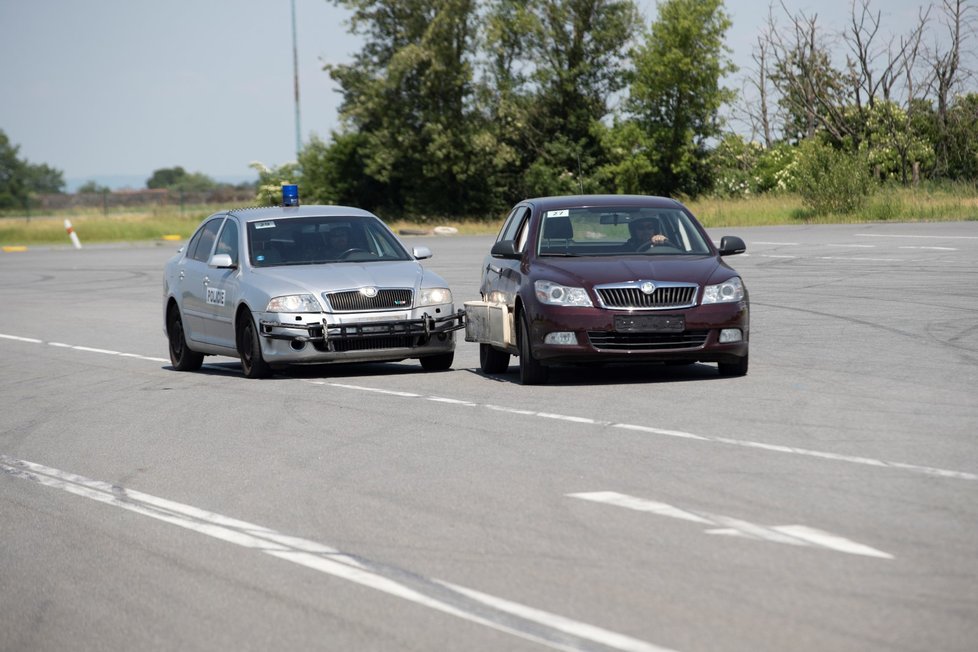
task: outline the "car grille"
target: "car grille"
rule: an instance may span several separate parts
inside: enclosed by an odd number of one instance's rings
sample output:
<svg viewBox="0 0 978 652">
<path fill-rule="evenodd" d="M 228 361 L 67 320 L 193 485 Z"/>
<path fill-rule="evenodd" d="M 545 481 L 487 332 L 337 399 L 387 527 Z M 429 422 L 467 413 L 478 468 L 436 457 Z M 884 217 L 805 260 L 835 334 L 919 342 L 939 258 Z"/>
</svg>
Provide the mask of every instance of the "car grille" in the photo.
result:
<svg viewBox="0 0 978 652">
<path fill-rule="evenodd" d="M 367 297 L 358 290 L 345 291 L 322 294 L 331 307 L 333 312 L 358 312 L 378 310 L 393 310 L 410 308 L 412 304 L 413 293 L 412 289 L 379 289 L 375 297 Z"/>
<path fill-rule="evenodd" d="M 419 338 L 415 336 L 389 336 L 387 337 L 382 337 L 355 339 L 333 340 L 330 343 L 333 351 L 339 352 L 360 351 L 389 349 L 402 348 L 414 348 L 418 343 Z"/>
<path fill-rule="evenodd" d="M 640 283 L 630 283 L 622 285 L 595 287 L 602 306 L 606 308 L 623 309 L 671 309 L 689 307 L 694 306 L 698 287 L 694 284 L 655 283 L 656 287 L 651 294 L 647 294 L 640 289 Z"/>
<path fill-rule="evenodd" d="M 594 348 L 601 350 L 659 350 L 703 347 L 709 334 L 709 330 L 692 330 L 679 333 L 626 333 L 611 331 L 588 331 L 588 337 Z"/>
</svg>

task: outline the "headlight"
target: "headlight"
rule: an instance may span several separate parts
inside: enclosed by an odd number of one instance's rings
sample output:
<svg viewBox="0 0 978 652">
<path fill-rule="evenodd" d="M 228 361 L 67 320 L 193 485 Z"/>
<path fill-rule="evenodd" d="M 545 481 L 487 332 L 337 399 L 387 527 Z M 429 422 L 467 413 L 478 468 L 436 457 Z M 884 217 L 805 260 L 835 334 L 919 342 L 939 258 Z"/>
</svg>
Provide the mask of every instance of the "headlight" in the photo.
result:
<svg viewBox="0 0 978 652">
<path fill-rule="evenodd" d="M 321 312 L 322 308 L 314 296 L 310 294 L 301 294 L 297 295 L 289 295 L 271 298 L 266 307 L 266 312 L 282 312 L 289 313 L 312 312 Z"/>
<path fill-rule="evenodd" d="M 421 288 L 419 299 L 417 306 L 435 305 L 452 303 L 452 295 L 450 290 L 446 288 Z"/>
<path fill-rule="evenodd" d="M 544 304 L 568 306 L 589 307 L 593 305 L 586 291 L 582 288 L 564 286 L 548 281 L 536 281 L 534 285 L 537 299 Z"/>
<path fill-rule="evenodd" d="M 705 286 L 702 303 L 707 304 L 733 302 L 741 301 L 744 297 L 744 290 L 742 282 L 739 277 L 733 277 L 723 283 L 715 285 Z"/>
</svg>

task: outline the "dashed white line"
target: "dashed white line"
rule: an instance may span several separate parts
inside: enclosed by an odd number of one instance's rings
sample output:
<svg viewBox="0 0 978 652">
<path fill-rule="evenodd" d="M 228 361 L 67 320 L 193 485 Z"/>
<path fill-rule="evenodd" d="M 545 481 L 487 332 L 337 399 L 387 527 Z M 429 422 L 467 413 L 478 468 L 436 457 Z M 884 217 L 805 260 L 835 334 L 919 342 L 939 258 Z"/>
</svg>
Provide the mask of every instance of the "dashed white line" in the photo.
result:
<svg viewBox="0 0 978 652">
<path fill-rule="evenodd" d="M 930 246 L 900 246 L 899 249 L 922 250 L 947 251 L 958 251 L 958 249 L 950 247 Z"/>
<path fill-rule="evenodd" d="M 616 428 L 663 436 L 730 445 L 761 450 L 805 456 L 876 467 L 902 470 L 945 478 L 978 481 L 978 474 L 967 472 L 828 452 L 753 441 L 697 434 L 636 424 L 628 424 L 577 416 L 515 408 L 438 396 L 426 396 L 422 394 L 357 385 L 316 380 L 303 380 L 307 385 L 326 386 L 417 400 L 424 400 L 464 407 L 479 408 L 523 416 L 564 421 L 586 425 Z M 148 357 L 58 343 L 48 343 L 49 345 L 78 350 L 130 357 L 168 363 L 167 359 Z M 44 344 L 41 340 L 1 334 L 0 338 L 36 344 Z"/>
<path fill-rule="evenodd" d="M 894 559 L 890 554 L 828 532 L 802 525 L 769 526 L 759 525 L 740 519 L 704 512 L 693 512 L 664 503 L 635 497 L 611 491 L 568 493 L 569 497 L 626 508 L 681 520 L 718 527 L 706 530 L 707 534 L 734 536 L 798 546 L 813 546 L 850 554 L 868 556 L 885 559 Z"/>
<path fill-rule="evenodd" d="M 271 529 L 184 504 L 28 461 L 0 454 L 0 470 L 10 476 L 28 480 L 126 510 L 250 549 L 373 589 L 440 612 L 555 649 L 570 652 L 585 652 L 597 645 L 626 652 L 670 652 L 669 649 L 618 633 L 436 579 L 423 577 L 413 573 L 346 553 L 327 545 L 281 533 Z"/>
<path fill-rule="evenodd" d="M 978 239 L 978 236 L 961 236 L 927 235 L 897 234 L 881 234 L 859 233 L 854 236 L 861 237 L 896 238 L 908 238 L 931 239 L 949 239 L 947 240 L 960 239 L 971 240 Z"/>
</svg>

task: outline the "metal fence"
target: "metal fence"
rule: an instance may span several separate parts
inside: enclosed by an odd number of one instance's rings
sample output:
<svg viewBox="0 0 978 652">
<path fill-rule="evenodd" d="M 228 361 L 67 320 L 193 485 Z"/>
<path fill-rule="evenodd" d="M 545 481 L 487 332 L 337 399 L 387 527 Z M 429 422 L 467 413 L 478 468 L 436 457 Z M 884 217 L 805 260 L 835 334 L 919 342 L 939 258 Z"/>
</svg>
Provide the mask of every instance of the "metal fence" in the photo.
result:
<svg viewBox="0 0 978 652">
<path fill-rule="evenodd" d="M 158 208 L 173 208 L 180 209 L 184 207 L 220 204 L 228 207 L 254 205 L 256 201 L 256 190 L 228 187 L 222 187 L 210 191 L 188 192 L 160 189 L 125 190 L 96 193 L 65 193 L 32 195 L 28 204 L 20 209 L 7 209 L 2 212 L 8 216 L 39 214 L 76 210 L 82 212 L 99 211 L 106 214 L 126 209 L 139 210 Z"/>
</svg>

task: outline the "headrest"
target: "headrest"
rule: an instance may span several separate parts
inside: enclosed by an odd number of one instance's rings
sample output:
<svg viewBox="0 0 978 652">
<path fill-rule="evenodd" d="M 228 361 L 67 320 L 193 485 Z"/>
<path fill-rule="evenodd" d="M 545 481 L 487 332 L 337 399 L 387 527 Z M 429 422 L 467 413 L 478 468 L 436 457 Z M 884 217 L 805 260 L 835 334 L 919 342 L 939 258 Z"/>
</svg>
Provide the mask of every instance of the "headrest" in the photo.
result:
<svg viewBox="0 0 978 652">
<path fill-rule="evenodd" d="M 561 216 L 559 217 L 550 217 L 545 220 L 543 238 L 546 239 L 560 239 L 569 240 L 573 238 L 573 228 L 570 220 L 568 216 Z"/>
</svg>

